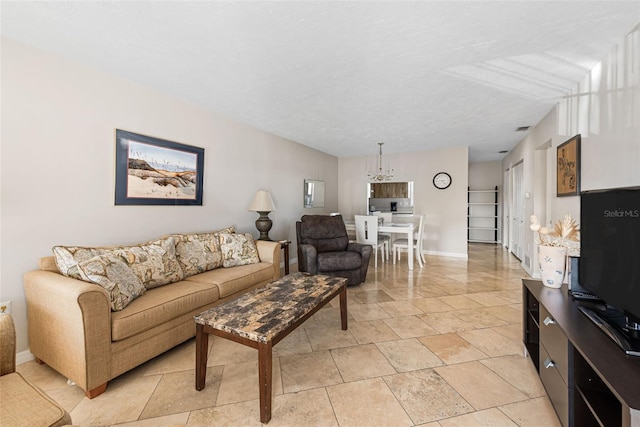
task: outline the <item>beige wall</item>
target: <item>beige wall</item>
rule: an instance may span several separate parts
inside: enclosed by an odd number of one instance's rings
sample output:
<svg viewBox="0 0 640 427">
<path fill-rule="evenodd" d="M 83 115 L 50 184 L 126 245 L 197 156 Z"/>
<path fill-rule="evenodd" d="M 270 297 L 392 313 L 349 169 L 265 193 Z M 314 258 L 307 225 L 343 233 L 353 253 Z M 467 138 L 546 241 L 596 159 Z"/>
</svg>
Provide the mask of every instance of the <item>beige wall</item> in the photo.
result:
<svg viewBox="0 0 640 427">
<path fill-rule="evenodd" d="M 487 161 L 485 162 L 473 162 L 469 164 L 469 181 L 468 186 L 473 190 L 479 190 L 494 189 L 495 186 L 501 187 L 502 183 L 502 166 L 501 161 Z"/>
<path fill-rule="evenodd" d="M 467 257 L 466 230 L 466 200 L 468 176 L 468 147 L 457 147 L 445 149 L 410 153 L 383 154 L 384 169 L 388 165 L 396 170 L 393 181 L 414 181 L 414 213 L 425 215 L 424 248 L 425 253 L 463 257 Z M 338 206 L 341 213 L 346 217 L 352 217 L 356 214 L 367 214 L 367 165 L 374 167 L 378 158 L 374 155 L 366 157 L 339 158 L 340 185 Z M 443 170 L 452 176 L 452 184 L 447 190 L 437 190 L 432 183 L 433 175 Z M 376 152 L 376 146 L 372 143 L 372 152 Z"/>
<path fill-rule="evenodd" d="M 149 240 L 168 233 L 211 230 L 234 224 L 241 231 L 258 235 L 254 224 L 257 214 L 246 210 L 257 189 L 270 189 L 278 210 L 269 214 L 274 223 L 270 238 L 295 240 L 295 220 L 305 213 L 335 211 L 338 206 L 338 159 L 307 147 L 234 122 L 168 96 L 113 76 L 2 38 L 1 219 L 1 279 L 0 300 L 11 300 L 17 330 L 18 352 L 27 349 L 26 306 L 22 284 L 22 274 L 37 267 L 38 258 L 51 254 L 51 246 L 58 244 L 89 245 L 129 244 Z M 114 165 L 116 128 L 205 148 L 203 206 L 114 206 Z M 326 208 L 303 209 L 303 178 L 319 179 L 326 181 Z M 295 246 L 290 255 L 295 257 Z"/>
<path fill-rule="evenodd" d="M 596 66 L 584 78 L 530 133 L 518 146 L 509 153 L 502 163 L 503 171 L 523 160 L 524 172 L 524 192 L 530 192 L 533 197 L 525 200 L 526 225 L 524 247 L 526 256 L 531 258 L 531 265 L 522 266 L 533 275 L 537 275 L 537 260 L 533 235 L 528 228 L 528 219 L 531 214 L 537 214 L 543 223 L 555 222 L 568 213 L 579 221 L 580 210 L 579 197 L 556 197 L 556 150 L 558 146 L 576 134 L 581 134 L 581 190 L 602 189 L 640 185 L 640 60 L 640 24 Z"/>
</svg>

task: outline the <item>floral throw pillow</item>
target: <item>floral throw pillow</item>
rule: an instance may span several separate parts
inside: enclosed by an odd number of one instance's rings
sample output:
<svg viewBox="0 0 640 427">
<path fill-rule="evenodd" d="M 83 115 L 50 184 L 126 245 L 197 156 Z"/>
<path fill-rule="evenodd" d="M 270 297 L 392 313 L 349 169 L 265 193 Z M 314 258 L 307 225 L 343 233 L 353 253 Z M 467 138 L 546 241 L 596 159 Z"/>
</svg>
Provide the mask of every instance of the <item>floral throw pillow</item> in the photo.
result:
<svg viewBox="0 0 640 427">
<path fill-rule="evenodd" d="M 114 254 L 122 258 L 141 281 L 146 289 L 149 289 L 179 281 L 184 278 L 184 274 L 176 258 L 175 251 L 175 240 L 173 235 L 159 240 L 135 246 L 118 248 L 112 251 Z"/>
<path fill-rule="evenodd" d="M 114 254 L 103 254 L 87 260 L 81 261 L 77 264 L 77 270 L 82 280 L 99 285 L 105 289 L 109 295 L 110 305 L 112 311 L 119 311 L 123 309 L 132 301 L 146 291 L 145 287 L 135 273 L 130 269 L 125 260 Z"/>
<path fill-rule="evenodd" d="M 57 267 L 61 274 L 80 280 L 82 279 L 77 266 L 79 262 L 88 260 L 96 256 L 112 252 L 114 248 L 97 248 L 73 246 L 54 246 L 52 249 Z"/>
<path fill-rule="evenodd" d="M 176 242 L 175 247 L 176 257 L 186 277 L 221 267 L 223 264 L 222 253 L 220 248 L 219 233 L 235 233 L 235 227 L 232 226 L 218 231 L 207 233 L 186 234 L 174 235 Z"/>
<path fill-rule="evenodd" d="M 242 265 L 254 264 L 260 262 L 258 252 L 253 237 L 250 233 L 240 233 L 234 234 L 224 233 L 220 233 L 219 236 L 223 259 L 223 267 L 230 267 Z"/>
</svg>

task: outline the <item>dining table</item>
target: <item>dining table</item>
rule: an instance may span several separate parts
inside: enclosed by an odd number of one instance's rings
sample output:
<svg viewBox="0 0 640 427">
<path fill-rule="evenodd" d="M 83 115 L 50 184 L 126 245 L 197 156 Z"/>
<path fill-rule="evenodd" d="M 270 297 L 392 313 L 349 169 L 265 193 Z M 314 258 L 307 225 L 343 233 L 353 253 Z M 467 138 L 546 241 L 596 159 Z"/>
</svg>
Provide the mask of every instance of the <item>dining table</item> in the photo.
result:
<svg viewBox="0 0 640 427">
<path fill-rule="evenodd" d="M 410 222 L 405 223 L 383 223 L 378 225 L 378 232 L 381 233 L 400 234 L 404 234 L 407 236 L 408 248 L 408 266 L 409 270 L 413 270 L 414 266 L 414 246 L 413 244 L 414 224 Z M 345 221 L 345 226 L 348 232 L 349 231 L 355 232 L 355 221 Z"/>
</svg>

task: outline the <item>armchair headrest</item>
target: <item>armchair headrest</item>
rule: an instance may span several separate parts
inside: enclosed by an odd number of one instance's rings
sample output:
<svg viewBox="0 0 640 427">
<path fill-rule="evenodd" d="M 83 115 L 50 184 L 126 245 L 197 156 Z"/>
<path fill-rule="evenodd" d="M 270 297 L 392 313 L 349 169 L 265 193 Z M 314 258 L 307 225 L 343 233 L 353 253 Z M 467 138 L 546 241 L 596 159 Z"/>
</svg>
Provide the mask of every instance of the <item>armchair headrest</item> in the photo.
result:
<svg viewBox="0 0 640 427">
<path fill-rule="evenodd" d="M 296 228 L 298 233 L 298 244 L 310 244 L 316 247 L 318 252 L 339 251 L 346 250 L 349 241 L 345 225 L 341 215 L 330 216 L 326 215 L 303 215 Z"/>
</svg>

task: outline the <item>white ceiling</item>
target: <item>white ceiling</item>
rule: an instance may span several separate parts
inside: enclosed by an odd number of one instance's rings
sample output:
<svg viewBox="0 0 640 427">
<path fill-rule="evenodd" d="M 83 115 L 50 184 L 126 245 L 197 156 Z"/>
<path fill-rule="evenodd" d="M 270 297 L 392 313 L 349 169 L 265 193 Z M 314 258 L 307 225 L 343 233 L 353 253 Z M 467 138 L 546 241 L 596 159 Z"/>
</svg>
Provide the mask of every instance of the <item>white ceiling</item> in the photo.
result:
<svg viewBox="0 0 640 427">
<path fill-rule="evenodd" d="M 519 126 L 535 125 L 618 42 L 640 22 L 640 1 L 422 1 L 418 2 L 380 1 L 219 2 L 213 1 L 0 2 L 1 34 L 30 45 L 52 51 L 178 97 L 244 123 L 340 157 L 376 155 L 379 142 L 384 142 L 384 153 L 420 151 L 449 146 L 470 145 L 470 161 L 498 160 L 527 134 L 514 131 Z"/>
</svg>

